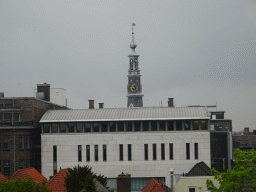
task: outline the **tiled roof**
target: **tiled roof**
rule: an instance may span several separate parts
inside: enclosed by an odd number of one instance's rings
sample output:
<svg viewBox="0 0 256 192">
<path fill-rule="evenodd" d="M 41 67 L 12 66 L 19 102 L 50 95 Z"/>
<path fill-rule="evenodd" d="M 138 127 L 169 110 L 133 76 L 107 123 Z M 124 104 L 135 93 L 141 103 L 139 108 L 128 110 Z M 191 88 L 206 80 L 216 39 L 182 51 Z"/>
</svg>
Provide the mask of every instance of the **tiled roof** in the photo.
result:
<svg viewBox="0 0 256 192">
<path fill-rule="evenodd" d="M 4 179 L 8 180 L 8 179 L 4 174 L 0 172 L 0 180 L 6 180 Z"/>
<path fill-rule="evenodd" d="M 154 178 L 152 178 L 148 184 L 141 190 L 144 192 L 165 192 L 165 187 L 166 187 L 168 192 L 170 192 L 170 188 L 166 186 L 160 182 L 159 182 Z"/>
<path fill-rule="evenodd" d="M 29 177 L 30 176 L 34 181 L 39 182 L 41 183 L 44 179 L 47 183 L 47 179 L 39 172 L 34 168 L 33 167 L 29 167 L 31 168 L 21 169 L 17 170 L 12 176 L 10 179 L 11 180 L 17 180 L 15 179 L 20 178 L 22 180 L 27 180 Z"/>
<path fill-rule="evenodd" d="M 66 169 L 61 169 L 47 184 L 48 189 L 51 189 L 52 191 L 53 192 L 66 192 L 66 187 L 64 187 L 65 181 L 64 183 L 66 175 L 69 174 L 68 170 L 69 168 Z"/>
<path fill-rule="evenodd" d="M 212 172 L 211 174 L 211 169 L 203 162 L 205 161 L 202 161 L 194 165 L 194 167 L 188 172 L 186 176 L 213 176 Z"/>
<path fill-rule="evenodd" d="M 254 148 L 252 147 L 256 148 L 256 135 L 243 135 L 239 136 L 233 136 L 233 142 L 236 141 L 236 142 L 240 142 L 240 149 L 247 148 Z"/>
</svg>

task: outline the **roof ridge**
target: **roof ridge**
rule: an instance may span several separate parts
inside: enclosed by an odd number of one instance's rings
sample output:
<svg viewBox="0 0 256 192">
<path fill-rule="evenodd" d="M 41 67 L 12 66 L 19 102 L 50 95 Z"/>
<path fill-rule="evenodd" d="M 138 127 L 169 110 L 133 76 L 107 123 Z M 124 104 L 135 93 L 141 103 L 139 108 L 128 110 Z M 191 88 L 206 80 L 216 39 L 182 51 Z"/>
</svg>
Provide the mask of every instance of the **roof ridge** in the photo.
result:
<svg viewBox="0 0 256 192">
<path fill-rule="evenodd" d="M 207 175 L 209 175 L 208 169 L 207 171 L 206 168 L 207 167 L 203 167 L 206 166 L 208 167 L 206 163 L 203 161 L 199 162 L 202 163 L 198 165 L 204 170 Z M 205 166 L 201 166 L 203 165 L 204 165 Z"/>
</svg>

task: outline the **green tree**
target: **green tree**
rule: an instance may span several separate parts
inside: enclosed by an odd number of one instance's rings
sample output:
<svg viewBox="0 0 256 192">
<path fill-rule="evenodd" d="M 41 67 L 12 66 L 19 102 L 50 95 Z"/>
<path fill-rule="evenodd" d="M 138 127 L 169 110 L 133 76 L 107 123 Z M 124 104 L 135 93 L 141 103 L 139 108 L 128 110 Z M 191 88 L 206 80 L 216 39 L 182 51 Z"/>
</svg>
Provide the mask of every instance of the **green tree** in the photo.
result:
<svg viewBox="0 0 256 192">
<path fill-rule="evenodd" d="M 246 191 L 256 191 L 256 152 L 253 148 L 248 154 L 240 149 L 235 149 L 235 153 L 237 156 L 234 161 L 235 167 L 234 165 L 234 169 L 230 170 L 228 168 L 227 172 L 221 172 L 223 173 L 218 172 L 215 168 L 212 168 L 211 171 L 214 175 L 215 180 L 219 181 L 220 186 L 219 188 L 214 185 L 212 180 L 207 179 L 206 183 L 208 188 L 209 188 L 213 189 L 210 191 L 215 192 L 223 192 Z"/>
<path fill-rule="evenodd" d="M 44 181 L 41 183 L 37 183 L 30 177 L 26 180 L 22 180 L 19 178 L 18 178 L 14 181 L 10 180 L 10 181 L 5 180 L 3 181 L 0 180 L 0 192 L 52 192 L 52 190 L 48 189 L 46 185 L 46 181 Z"/>
<path fill-rule="evenodd" d="M 80 167 L 79 164 L 77 168 L 76 165 L 73 169 L 69 169 L 69 173 L 65 178 L 65 182 L 64 186 L 65 186 L 68 192 L 79 192 L 83 189 L 86 191 L 94 192 L 96 191 L 96 187 L 94 182 L 93 181 L 94 177 L 104 185 L 108 184 L 107 183 L 107 178 L 103 175 L 97 175 L 97 174 L 92 172 L 92 168 L 87 165 L 83 167 Z"/>
</svg>

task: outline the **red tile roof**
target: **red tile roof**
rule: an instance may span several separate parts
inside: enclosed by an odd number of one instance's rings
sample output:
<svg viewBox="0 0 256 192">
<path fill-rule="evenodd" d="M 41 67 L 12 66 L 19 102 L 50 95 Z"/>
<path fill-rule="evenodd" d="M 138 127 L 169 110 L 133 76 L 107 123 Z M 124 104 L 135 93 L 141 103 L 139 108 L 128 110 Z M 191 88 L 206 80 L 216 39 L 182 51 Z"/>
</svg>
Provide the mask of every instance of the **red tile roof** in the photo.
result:
<svg viewBox="0 0 256 192">
<path fill-rule="evenodd" d="M 34 168 L 33 167 L 29 167 L 31 168 L 21 169 L 17 170 L 12 176 L 10 179 L 11 180 L 17 180 L 15 179 L 20 178 L 22 180 L 27 180 L 29 177 L 30 176 L 33 180 L 41 183 L 44 179 L 47 183 L 47 179 L 39 172 Z"/>
<path fill-rule="evenodd" d="M 0 180 L 5 180 L 5 178 L 8 182 L 8 179 L 4 174 L 0 172 Z"/>
<path fill-rule="evenodd" d="M 65 169 L 61 169 L 47 184 L 48 189 L 51 189 L 52 191 L 53 192 L 66 192 L 66 187 L 64 187 L 64 183 L 66 175 L 69 174 L 68 170 L 69 168 Z"/>
<path fill-rule="evenodd" d="M 154 178 L 152 178 L 148 184 L 141 190 L 144 192 L 165 192 L 164 188 L 165 186 L 165 185 L 160 182 L 159 182 Z M 167 188 L 168 192 L 170 192 L 170 188 L 166 186 Z"/>
</svg>

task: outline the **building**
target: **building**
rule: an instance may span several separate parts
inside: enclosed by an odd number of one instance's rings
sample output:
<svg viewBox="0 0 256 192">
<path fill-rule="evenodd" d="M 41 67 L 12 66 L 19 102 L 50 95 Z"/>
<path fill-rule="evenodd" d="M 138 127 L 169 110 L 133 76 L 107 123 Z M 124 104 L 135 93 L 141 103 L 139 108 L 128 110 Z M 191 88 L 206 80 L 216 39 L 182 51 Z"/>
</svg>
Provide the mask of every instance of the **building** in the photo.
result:
<svg viewBox="0 0 256 192">
<path fill-rule="evenodd" d="M 9 177 L 14 174 L 17 170 L 30 167 L 34 167 L 39 171 L 41 171 L 41 131 L 39 121 L 45 112 L 50 109 L 67 109 L 67 107 L 58 105 L 53 103 L 49 102 L 50 95 L 48 83 L 45 87 L 44 84 L 40 84 L 39 93 L 43 93 L 44 97 L 42 99 L 31 97 L 4 97 L 4 94 L 0 94 L 1 95 L 0 100 L 0 169 L 4 174 L 5 176 Z"/>
<path fill-rule="evenodd" d="M 211 133 L 209 127 L 210 114 L 207 108 L 203 107 L 151 107 L 149 108 L 89 109 L 85 110 L 53 110 L 47 111 L 40 121 L 42 125 L 42 173 L 47 179 L 51 175 L 56 174 L 59 167 L 66 168 L 73 167 L 78 165 L 83 166 L 87 165 L 92 166 L 92 170 L 96 173 L 106 175 L 109 179 L 109 183 L 115 185 L 117 175 L 122 172 L 132 174 L 132 183 L 146 183 L 141 189 L 153 178 L 161 179 L 159 181 L 169 185 L 170 177 L 169 169 L 172 168 L 178 173 L 188 172 L 196 163 L 203 161 L 211 168 Z"/>
<path fill-rule="evenodd" d="M 130 47 L 132 50 L 130 54 L 128 55 L 130 64 L 128 71 L 128 79 L 127 92 L 128 92 L 127 96 L 128 98 L 127 103 L 127 107 L 143 107 L 143 102 L 142 97 L 144 96 L 142 93 L 142 87 L 140 77 L 141 77 L 139 68 L 139 64 L 138 59 L 139 55 L 135 52 L 135 47 L 136 49 L 137 45 L 134 40 L 134 33 L 132 30 L 132 41 L 130 45 Z"/>
<path fill-rule="evenodd" d="M 249 127 L 245 127 L 243 132 L 242 135 L 234 135 L 233 138 L 233 150 L 235 150 L 235 148 L 238 148 L 244 151 L 249 152 L 252 148 L 256 149 L 256 130 L 252 130 L 254 131 L 252 132 L 249 131 Z"/>
</svg>

